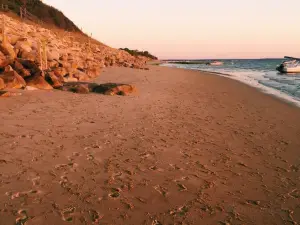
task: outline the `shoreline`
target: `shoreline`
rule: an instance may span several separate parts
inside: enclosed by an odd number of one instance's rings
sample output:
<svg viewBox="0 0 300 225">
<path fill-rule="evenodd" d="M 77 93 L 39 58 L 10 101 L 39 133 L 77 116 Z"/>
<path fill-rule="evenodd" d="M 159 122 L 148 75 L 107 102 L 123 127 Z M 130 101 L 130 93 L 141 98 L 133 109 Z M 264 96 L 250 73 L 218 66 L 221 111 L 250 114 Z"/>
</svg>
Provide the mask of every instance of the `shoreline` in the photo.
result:
<svg viewBox="0 0 300 225">
<path fill-rule="evenodd" d="M 121 96 L 109 96 L 95 93 L 79 94 L 55 90 L 45 91 L 41 90 L 24 92 L 22 96 L 0 99 L 0 119 L 3 123 L 0 132 L 0 224 L 13 224 L 18 219 L 25 219 L 28 224 L 55 224 L 68 225 L 70 222 L 75 225 L 98 223 L 109 224 L 242 224 L 280 224 L 300 222 L 299 195 L 300 186 L 299 179 L 300 162 L 298 157 L 300 145 L 300 109 L 285 103 L 250 86 L 234 80 L 197 71 L 157 66 L 150 66 L 150 70 L 137 70 L 126 68 L 105 68 L 101 76 L 90 82 L 105 84 L 115 82 L 134 85 L 138 90 L 137 95 Z M 292 218 L 289 212 L 294 212 Z"/>
<path fill-rule="evenodd" d="M 199 69 L 195 69 L 183 68 L 168 66 L 168 65 L 166 62 L 165 65 L 162 64 L 158 66 L 163 66 L 171 68 L 184 69 L 188 70 L 197 71 L 205 73 L 209 73 L 215 75 L 223 77 L 226 77 L 232 80 L 238 81 L 243 84 L 245 84 L 256 89 L 262 93 L 266 94 L 279 99 L 280 100 L 284 102 L 295 106 L 299 108 L 300 108 L 300 100 L 297 100 L 295 99 L 291 96 L 285 93 L 278 90 L 264 85 L 258 82 L 257 83 L 256 85 L 252 85 L 244 80 L 238 78 L 233 75 L 225 73 L 212 71 L 205 70 Z"/>
</svg>

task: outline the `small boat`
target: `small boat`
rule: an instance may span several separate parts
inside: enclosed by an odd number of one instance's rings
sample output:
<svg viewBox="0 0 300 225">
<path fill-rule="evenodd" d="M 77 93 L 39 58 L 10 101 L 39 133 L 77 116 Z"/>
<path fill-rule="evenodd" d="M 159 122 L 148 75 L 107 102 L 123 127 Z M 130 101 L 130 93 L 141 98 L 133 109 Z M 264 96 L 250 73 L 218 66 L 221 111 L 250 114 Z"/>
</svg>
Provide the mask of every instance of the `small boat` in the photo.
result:
<svg viewBox="0 0 300 225">
<path fill-rule="evenodd" d="M 209 62 L 205 65 L 217 66 L 219 66 L 223 65 L 223 62 L 219 61 L 211 61 L 213 62 Z"/>
<path fill-rule="evenodd" d="M 297 58 L 285 56 L 284 58 L 289 60 L 285 61 L 279 65 L 279 66 L 275 69 L 281 73 L 300 73 L 300 58 Z"/>
</svg>

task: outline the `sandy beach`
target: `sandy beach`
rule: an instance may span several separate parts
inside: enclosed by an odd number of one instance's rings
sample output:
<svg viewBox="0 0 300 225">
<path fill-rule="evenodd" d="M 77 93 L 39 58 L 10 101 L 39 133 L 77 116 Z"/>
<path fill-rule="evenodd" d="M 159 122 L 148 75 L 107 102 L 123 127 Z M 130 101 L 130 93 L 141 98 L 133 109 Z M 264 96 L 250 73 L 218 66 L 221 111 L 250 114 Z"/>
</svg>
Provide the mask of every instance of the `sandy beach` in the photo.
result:
<svg viewBox="0 0 300 225">
<path fill-rule="evenodd" d="M 96 224 L 143 224 L 147 225 L 186 224 L 206 225 L 215 224 L 231 225 L 240 224 L 300 224 L 300 182 L 299 178 L 300 162 L 299 152 L 300 146 L 300 109 L 239 82 L 227 78 L 196 71 L 151 66 L 149 71 L 120 68 L 106 68 L 94 82 L 101 83 L 115 82 L 133 84 L 139 92 L 131 96 L 107 96 L 93 93 L 85 95 L 55 90 L 24 92 L 22 96 L 0 99 L 0 122 L 0 225 L 19 224 L 33 225 Z"/>
</svg>

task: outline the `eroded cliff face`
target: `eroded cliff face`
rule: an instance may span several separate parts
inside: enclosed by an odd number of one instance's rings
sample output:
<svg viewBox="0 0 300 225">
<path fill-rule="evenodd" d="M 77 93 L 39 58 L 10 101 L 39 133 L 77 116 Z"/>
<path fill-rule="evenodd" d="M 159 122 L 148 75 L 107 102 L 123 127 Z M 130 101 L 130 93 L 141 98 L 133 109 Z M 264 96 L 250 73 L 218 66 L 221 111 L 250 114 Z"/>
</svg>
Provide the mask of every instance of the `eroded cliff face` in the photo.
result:
<svg viewBox="0 0 300 225">
<path fill-rule="evenodd" d="M 100 75 L 101 69 L 105 67 L 116 66 L 144 69 L 148 59 L 144 57 L 135 57 L 124 51 L 112 48 L 89 38 L 82 34 L 65 32 L 61 30 L 46 29 L 36 24 L 32 25 L 12 18 L 4 14 L 0 14 L 0 19 L 3 23 L 0 50 L 0 89 L 9 88 L 25 88 L 28 86 L 43 89 L 60 88 L 66 82 L 88 81 Z"/>
</svg>

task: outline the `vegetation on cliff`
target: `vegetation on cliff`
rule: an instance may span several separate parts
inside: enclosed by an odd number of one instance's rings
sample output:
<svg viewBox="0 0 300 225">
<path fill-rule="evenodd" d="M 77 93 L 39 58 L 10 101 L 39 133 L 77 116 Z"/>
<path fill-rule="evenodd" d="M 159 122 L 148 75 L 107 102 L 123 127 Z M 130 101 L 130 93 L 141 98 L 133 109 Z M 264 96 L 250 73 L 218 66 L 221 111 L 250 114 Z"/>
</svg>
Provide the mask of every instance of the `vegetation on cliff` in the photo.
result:
<svg viewBox="0 0 300 225">
<path fill-rule="evenodd" d="M 133 56 L 142 56 L 155 60 L 159 59 L 155 56 L 154 56 L 147 51 L 145 51 L 131 50 L 127 48 L 120 48 L 120 50 L 123 50 L 127 52 Z"/>
<path fill-rule="evenodd" d="M 2 0 L 1 3 L 6 4 L 8 5 L 9 9 L 13 12 L 17 14 L 20 14 L 20 7 L 24 5 L 24 2 L 26 2 L 26 8 L 28 12 L 29 12 L 42 21 L 48 24 L 51 24 L 68 31 L 80 31 L 80 29 L 69 19 L 60 11 L 53 7 L 46 4 L 39 0 Z"/>
</svg>

